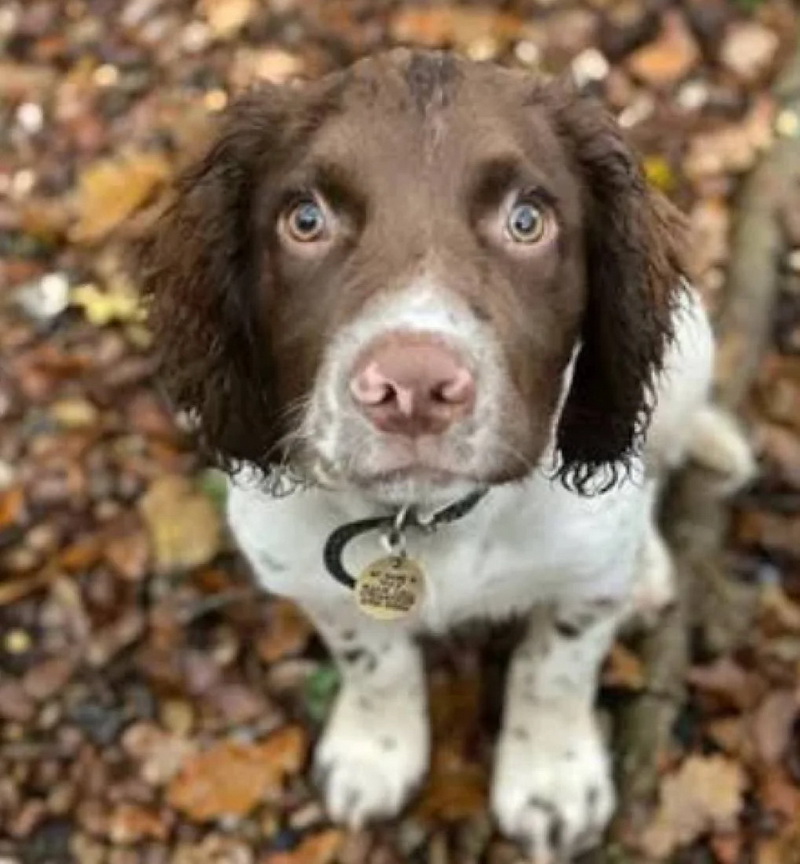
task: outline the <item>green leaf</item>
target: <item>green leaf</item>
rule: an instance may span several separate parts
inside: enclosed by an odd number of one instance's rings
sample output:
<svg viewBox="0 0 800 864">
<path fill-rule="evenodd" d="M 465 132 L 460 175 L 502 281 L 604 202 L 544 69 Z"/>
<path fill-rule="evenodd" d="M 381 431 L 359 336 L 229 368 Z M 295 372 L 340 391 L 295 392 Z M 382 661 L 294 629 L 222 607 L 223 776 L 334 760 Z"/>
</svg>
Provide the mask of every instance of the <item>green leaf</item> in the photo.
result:
<svg viewBox="0 0 800 864">
<path fill-rule="evenodd" d="M 340 676 L 335 666 L 331 663 L 323 663 L 309 676 L 305 683 L 304 696 L 307 713 L 315 723 L 322 723 L 328 715 L 340 683 Z"/>
</svg>

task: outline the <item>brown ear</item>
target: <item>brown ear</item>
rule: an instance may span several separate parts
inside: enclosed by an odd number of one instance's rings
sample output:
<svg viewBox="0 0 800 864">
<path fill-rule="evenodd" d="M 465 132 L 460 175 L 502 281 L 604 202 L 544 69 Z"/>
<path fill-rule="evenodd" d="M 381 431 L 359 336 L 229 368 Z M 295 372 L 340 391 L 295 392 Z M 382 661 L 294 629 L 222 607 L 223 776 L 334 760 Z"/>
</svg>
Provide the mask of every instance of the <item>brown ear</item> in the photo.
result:
<svg viewBox="0 0 800 864">
<path fill-rule="evenodd" d="M 561 479 L 581 492 L 605 490 L 630 466 L 641 445 L 653 408 L 654 389 L 666 348 L 672 337 L 672 314 L 682 288 L 683 219 L 666 200 L 649 187 L 640 164 L 623 137 L 615 120 L 594 100 L 561 90 L 552 94 L 551 108 L 558 132 L 579 170 L 584 188 L 584 246 L 587 301 L 573 377 L 557 432 Z"/>
<path fill-rule="evenodd" d="M 137 278 L 151 302 L 151 321 L 165 385 L 176 407 L 188 411 L 197 424 L 202 446 L 218 461 L 228 465 L 240 460 L 263 463 L 275 440 L 274 406 L 271 399 L 269 351 L 265 345 L 257 305 L 261 260 L 257 260 L 254 242 L 253 192 L 274 135 L 268 106 L 269 96 L 259 92 L 239 102 L 227 111 L 213 145 L 177 179 L 173 202 L 136 248 Z"/>
</svg>

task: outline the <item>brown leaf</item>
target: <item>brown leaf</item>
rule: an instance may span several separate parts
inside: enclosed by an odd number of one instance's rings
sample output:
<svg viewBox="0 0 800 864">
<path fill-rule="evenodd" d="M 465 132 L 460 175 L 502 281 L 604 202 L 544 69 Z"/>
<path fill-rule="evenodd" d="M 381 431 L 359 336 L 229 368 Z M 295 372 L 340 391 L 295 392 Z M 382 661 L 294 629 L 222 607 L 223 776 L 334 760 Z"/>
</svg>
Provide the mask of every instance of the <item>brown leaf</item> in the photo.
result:
<svg viewBox="0 0 800 864">
<path fill-rule="evenodd" d="M 800 813 L 800 790 L 783 766 L 773 765 L 763 772 L 759 778 L 757 793 L 757 798 L 763 808 L 781 816 L 789 823 L 793 822 Z"/>
<path fill-rule="evenodd" d="M 93 244 L 102 240 L 117 228 L 153 195 L 156 190 L 165 183 L 171 172 L 169 164 L 163 156 L 148 152 L 129 151 L 126 155 L 100 161 L 86 168 L 79 177 L 77 197 L 75 205 L 77 220 L 70 232 L 70 239 L 75 243 Z"/>
<path fill-rule="evenodd" d="M 706 757 L 693 755 L 687 758 L 675 773 L 667 775 L 662 781 L 659 807 L 652 822 L 643 834 L 643 845 L 647 853 L 657 858 L 667 857 L 677 848 L 687 845 L 708 831 L 729 831 L 734 827 L 742 806 L 746 780 L 743 770 L 739 763 L 718 755 Z"/>
<path fill-rule="evenodd" d="M 134 529 L 128 532 L 110 537 L 105 544 L 104 557 L 115 571 L 125 578 L 131 581 L 140 581 L 146 574 L 150 556 L 150 544 L 147 536 L 143 531 Z"/>
<path fill-rule="evenodd" d="M 222 540 L 221 527 L 218 511 L 209 497 L 196 489 L 188 478 L 177 475 L 165 475 L 154 482 L 140 501 L 140 509 L 150 535 L 157 570 L 163 574 L 192 568 L 208 563 L 220 551 Z"/>
<path fill-rule="evenodd" d="M 451 822 L 469 819 L 485 812 L 487 805 L 487 794 L 488 778 L 481 764 L 464 762 L 460 754 L 447 753 L 443 748 L 434 754 L 432 765 L 424 790 L 414 809 L 414 816 L 422 822 Z"/>
<path fill-rule="evenodd" d="M 256 0 L 202 0 L 201 6 L 209 25 L 216 36 L 220 38 L 228 38 L 233 36 L 242 28 L 257 9 Z"/>
<path fill-rule="evenodd" d="M 758 81 L 771 67 L 779 46 L 778 36 L 771 30 L 755 20 L 736 22 L 727 30 L 720 49 L 720 59 L 723 65 L 733 72 L 744 82 L 751 83 Z"/>
<path fill-rule="evenodd" d="M 299 727 L 286 727 L 268 738 L 265 742 L 249 744 L 226 739 L 188 760 L 167 788 L 168 803 L 195 821 L 205 821 L 227 815 L 244 816 L 270 792 L 279 790 L 285 778 L 298 772 L 305 761 L 307 745 L 305 733 Z"/>
<path fill-rule="evenodd" d="M 523 38 L 533 38 L 533 29 L 516 16 L 497 12 L 493 10 L 444 4 L 433 7 L 424 7 L 409 5 L 401 7 L 391 21 L 391 34 L 396 41 L 412 43 L 428 47 L 452 46 L 467 51 L 475 44 L 487 39 L 504 41 Z"/>
<path fill-rule="evenodd" d="M 770 693 L 759 706 L 751 720 L 751 732 L 757 753 L 766 764 L 777 764 L 787 751 L 791 741 L 793 725 L 800 711 L 800 704 L 797 693 L 793 690 L 784 689 Z"/>
<path fill-rule="evenodd" d="M 758 678 L 744 669 L 729 657 L 723 657 L 707 665 L 692 667 L 687 674 L 687 681 L 701 692 L 712 695 L 721 702 L 723 707 L 731 707 L 741 710 L 745 710 L 755 705 L 762 691 Z"/>
<path fill-rule="evenodd" d="M 634 52 L 630 57 L 627 65 L 632 74 L 653 87 L 670 87 L 685 77 L 700 59 L 699 49 L 680 12 L 672 10 L 664 15 L 661 31 L 657 39 Z"/>
<path fill-rule="evenodd" d="M 604 686 L 618 687 L 635 691 L 642 689 L 646 682 L 646 674 L 641 659 L 634 653 L 620 643 L 616 643 L 612 648 L 603 671 L 602 679 Z"/>
<path fill-rule="evenodd" d="M 290 851 L 272 853 L 263 859 L 263 864 L 330 864 L 335 858 L 346 837 L 342 830 L 331 828 L 305 837 L 296 848 Z"/>
<path fill-rule="evenodd" d="M 112 843 L 126 845 L 149 839 L 158 840 L 165 840 L 169 832 L 169 826 L 165 815 L 133 803 L 122 802 L 116 806 L 110 815 L 108 826 L 108 835 Z"/>
<path fill-rule="evenodd" d="M 22 486 L 14 486 L 4 491 L 0 492 L 0 530 L 8 528 L 12 526 L 19 525 L 24 521 L 25 515 L 25 496 Z"/>
<path fill-rule="evenodd" d="M 313 631 L 313 627 L 295 604 L 288 600 L 280 598 L 271 602 L 269 610 L 269 621 L 266 632 L 259 638 L 256 646 L 259 656 L 267 664 L 302 653 Z"/>
</svg>

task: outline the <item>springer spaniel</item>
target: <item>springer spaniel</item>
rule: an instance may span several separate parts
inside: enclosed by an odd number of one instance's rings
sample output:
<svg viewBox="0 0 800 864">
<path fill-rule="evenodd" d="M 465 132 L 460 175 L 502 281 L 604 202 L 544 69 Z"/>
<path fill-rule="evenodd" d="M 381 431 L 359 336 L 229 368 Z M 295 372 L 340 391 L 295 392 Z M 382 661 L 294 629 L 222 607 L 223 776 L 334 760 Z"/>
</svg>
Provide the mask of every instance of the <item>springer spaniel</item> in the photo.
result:
<svg viewBox="0 0 800 864">
<path fill-rule="evenodd" d="M 670 561 L 653 521 L 659 477 L 695 450 L 737 479 L 750 473 L 749 451 L 733 425 L 708 404 L 713 355 L 712 335 L 700 302 L 682 274 L 682 220 L 649 185 L 614 121 L 598 104 L 559 84 L 536 82 L 523 73 L 438 53 L 398 49 L 297 87 L 268 86 L 240 99 L 227 111 L 212 147 L 179 179 L 175 199 L 143 246 L 142 271 L 168 386 L 177 406 L 192 414 L 206 447 L 232 474 L 228 511 L 232 530 L 263 588 L 295 599 L 312 619 L 342 670 L 342 687 L 315 759 L 330 816 L 351 824 L 395 814 L 424 777 L 429 756 L 425 675 L 417 634 L 439 633 L 474 618 L 498 621 L 525 615 L 527 630 L 511 661 L 491 807 L 503 832 L 522 840 L 538 862 L 567 857 L 597 841 L 615 806 L 608 758 L 592 712 L 599 667 L 621 621 L 636 607 L 669 600 Z"/>
</svg>

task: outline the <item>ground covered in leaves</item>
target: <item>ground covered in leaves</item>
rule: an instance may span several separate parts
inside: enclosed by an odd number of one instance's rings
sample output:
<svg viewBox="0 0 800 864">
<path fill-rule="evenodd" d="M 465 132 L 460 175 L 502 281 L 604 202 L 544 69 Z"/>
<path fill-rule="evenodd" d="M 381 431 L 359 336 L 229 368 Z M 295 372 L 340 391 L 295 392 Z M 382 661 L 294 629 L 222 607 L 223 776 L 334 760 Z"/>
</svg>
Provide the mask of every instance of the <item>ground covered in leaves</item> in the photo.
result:
<svg viewBox="0 0 800 864">
<path fill-rule="evenodd" d="M 480 663 L 476 652 L 441 646 L 432 659 L 433 716 L 438 738 L 429 785 L 400 821 L 351 834 L 328 826 L 304 768 L 336 686 L 336 676 L 303 620 L 290 605 L 256 595 L 220 524 L 221 479 L 201 465 L 170 415 L 154 378 L 148 333 L 132 283 L 121 270 L 121 248 L 217 111 L 250 82 L 320 73 L 367 52 L 399 42 L 452 46 L 470 55 L 552 72 L 570 68 L 581 85 L 603 96 L 644 151 L 649 178 L 677 200 L 691 216 L 700 284 L 713 312 L 724 302 L 730 231 L 740 179 L 777 135 L 796 136 L 800 122 L 770 96 L 770 83 L 791 51 L 797 16 L 788 1 L 760 0 L 518 0 L 490 3 L 412 5 L 384 0 L 5 0 L 0 6 L 0 862 L 11 864 L 77 861 L 86 864 L 292 864 L 515 861 L 515 847 L 495 837 L 485 808 L 493 717 L 480 707 L 498 691 L 495 666 Z M 793 864 L 800 855 L 800 190 L 783 212 L 788 253 L 772 342 L 747 409 L 764 474 L 736 503 L 730 541 L 730 577 L 759 586 L 760 606 L 746 644 L 729 657 L 696 656 L 689 675 L 691 698 L 664 759 L 660 803 L 639 843 L 651 859 L 726 864 Z M 633 698 L 647 683 L 635 654 L 620 645 L 605 670 L 605 702 Z"/>
</svg>

